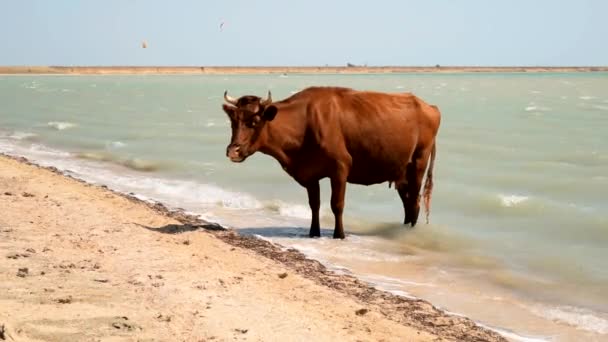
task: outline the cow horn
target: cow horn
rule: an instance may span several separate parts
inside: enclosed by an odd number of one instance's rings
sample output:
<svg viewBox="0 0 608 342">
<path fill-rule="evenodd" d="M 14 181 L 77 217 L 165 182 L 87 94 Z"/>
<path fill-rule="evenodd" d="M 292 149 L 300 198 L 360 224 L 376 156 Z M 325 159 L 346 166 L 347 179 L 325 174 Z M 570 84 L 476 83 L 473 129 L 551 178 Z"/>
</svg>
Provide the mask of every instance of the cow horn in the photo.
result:
<svg viewBox="0 0 608 342">
<path fill-rule="evenodd" d="M 225 90 L 224 95 L 224 97 L 225 101 L 233 105 L 236 105 L 238 100 L 228 95 L 227 94 L 227 90 Z"/>
<path fill-rule="evenodd" d="M 269 89 L 267 99 L 261 101 L 261 105 L 266 106 L 272 103 L 271 91 Z"/>
</svg>

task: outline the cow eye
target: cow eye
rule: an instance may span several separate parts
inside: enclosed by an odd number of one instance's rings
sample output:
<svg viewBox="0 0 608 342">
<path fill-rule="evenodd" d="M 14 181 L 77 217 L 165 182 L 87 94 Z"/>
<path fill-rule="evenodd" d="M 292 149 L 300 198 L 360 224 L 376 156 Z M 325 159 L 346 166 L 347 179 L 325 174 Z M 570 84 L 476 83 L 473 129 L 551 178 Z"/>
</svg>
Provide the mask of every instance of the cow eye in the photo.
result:
<svg viewBox="0 0 608 342">
<path fill-rule="evenodd" d="M 250 128 L 256 127 L 260 120 L 259 116 L 256 115 L 250 120 L 246 123 L 246 126 Z"/>
</svg>

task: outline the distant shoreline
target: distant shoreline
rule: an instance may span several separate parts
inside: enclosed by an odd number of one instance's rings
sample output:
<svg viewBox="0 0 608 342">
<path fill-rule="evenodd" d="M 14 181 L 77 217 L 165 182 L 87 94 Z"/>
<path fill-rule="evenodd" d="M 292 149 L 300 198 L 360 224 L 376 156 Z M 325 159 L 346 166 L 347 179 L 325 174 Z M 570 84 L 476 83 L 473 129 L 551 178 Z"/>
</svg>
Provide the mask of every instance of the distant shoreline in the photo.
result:
<svg viewBox="0 0 608 342">
<path fill-rule="evenodd" d="M 142 75 L 196 74 L 332 74 L 377 74 L 400 73 L 544 73 L 567 72 L 608 72 L 608 66 L 553 66 L 549 67 L 539 66 L 534 67 L 522 66 L 489 67 L 479 66 L 345 66 L 241 66 L 237 67 L 233 66 L 0 66 L 0 74 L 49 74 L 72 75 L 129 75 L 133 74 Z"/>
</svg>

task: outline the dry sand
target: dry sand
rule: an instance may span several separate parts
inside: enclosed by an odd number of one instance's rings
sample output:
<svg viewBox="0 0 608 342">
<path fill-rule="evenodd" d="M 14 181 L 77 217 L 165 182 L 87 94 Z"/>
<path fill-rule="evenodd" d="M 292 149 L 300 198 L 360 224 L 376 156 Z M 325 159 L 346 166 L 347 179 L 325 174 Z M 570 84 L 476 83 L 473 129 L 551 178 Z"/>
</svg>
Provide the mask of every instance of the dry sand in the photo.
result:
<svg viewBox="0 0 608 342">
<path fill-rule="evenodd" d="M 148 203 L 63 175 L 56 169 L 36 166 L 24 159 L 0 155 L 0 341 L 208 341 L 246 340 L 251 341 L 500 341 L 502 337 L 476 325 L 467 318 L 447 315 L 427 302 L 399 297 L 374 289 L 352 277 L 333 273 L 317 262 L 306 258 L 302 254 L 253 237 L 245 237 L 214 224 L 200 221 L 179 211 L 170 211 L 159 203 Z"/>
<path fill-rule="evenodd" d="M 355 74 L 400 73 L 451 73 L 474 72 L 528 72 L 532 73 L 543 72 L 608 72 L 608 67 L 602 66 L 587 66 L 527 67 L 517 66 L 495 67 L 467 66 L 421 66 L 417 67 L 399 66 L 379 66 L 375 67 L 357 66 L 348 67 L 344 66 L 277 66 L 259 67 L 207 66 L 72 66 L 0 66 L 0 74 L 62 74 L 85 75 L 154 74 L 297 74 L 301 73 L 310 74 Z"/>
</svg>

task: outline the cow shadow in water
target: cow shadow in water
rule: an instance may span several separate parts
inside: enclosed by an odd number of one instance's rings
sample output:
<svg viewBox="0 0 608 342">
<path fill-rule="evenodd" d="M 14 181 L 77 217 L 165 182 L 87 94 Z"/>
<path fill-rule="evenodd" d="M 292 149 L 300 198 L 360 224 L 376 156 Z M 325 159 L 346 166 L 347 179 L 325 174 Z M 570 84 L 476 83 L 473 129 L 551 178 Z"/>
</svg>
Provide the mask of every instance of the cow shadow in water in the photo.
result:
<svg viewBox="0 0 608 342">
<path fill-rule="evenodd" d="M 282 226 L 273 226 L 271 227 L 247 228 L 235 229 L 236 232 L 242 235 L 256 235 L 267 238 L 309 238 L 309 227 Z M 227 230 L 219 224 L 212 223 L 196 224 L 171 224 L 159 227 L 152 227 L 135 223 L 133 224 L 150 231 L 166 234 L 177 234 L 185 232 L 200 230 L 211 230 L 218 231 Z M 333 237 L 333 228 L 331 229 L 321 229 L 321 235 L 324 237 Z"/>
<path fill-rule="evenodd" d="M 283 226 L 272 226 L 270 227 L 266 227 L 246 228 L 238 229 L 237 232 L 243 235 L 256 235 L 267 238 L 309 238 L 309 233 L 310 229 L 307 227 Z M 325 229 L 321 228 L 321 237 L 333 237 L 333 229 Z"/>
<path fill-rule="evenodd" d="M 345 226 L 346 239 L 349 236 L 374 237 L 388 238 L 391 239 L 404 234 L 408 234 L 415 232 L 416 228 L 412 227 L 408 224 L 396 223 L 389 222 L 387 223 L 381 223 L 371 226 L 366 229 L 354 229 L 350 230 Z M 271 226 L 267 227 L 257 227 L 239 229 L 235 230 L 242 235 L 257 235 L 268 238 L 309 238 L 309 227 L 285 226 Z M 321 237 L 326 238 L 332 238 L 334 230 L 333 228 L 321 228 Z"/>
</svg>

